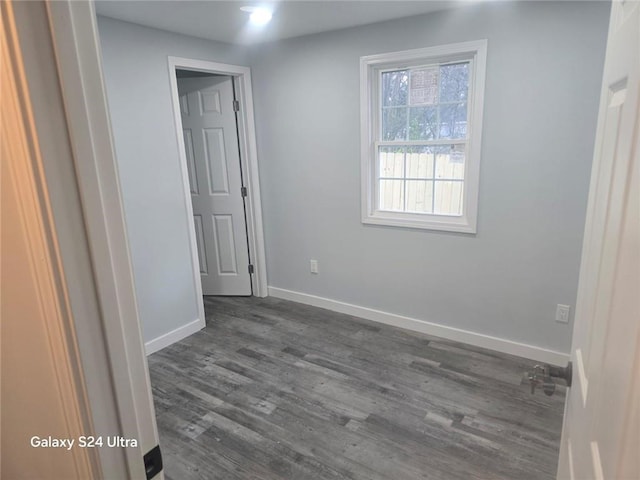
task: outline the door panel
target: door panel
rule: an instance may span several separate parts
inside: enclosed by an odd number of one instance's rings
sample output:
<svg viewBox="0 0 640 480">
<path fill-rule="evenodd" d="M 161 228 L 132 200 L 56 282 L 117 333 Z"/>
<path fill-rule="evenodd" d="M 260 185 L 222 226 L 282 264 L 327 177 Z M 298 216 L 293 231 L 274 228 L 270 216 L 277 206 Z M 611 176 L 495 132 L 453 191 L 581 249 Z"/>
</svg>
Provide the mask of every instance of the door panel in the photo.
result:
<svg viewBox="0 0 640 480">
<path fill-rule="evenodd" d="M 236 121 L 233 105 L 234 96 L 231 76 L 212 76 L 193 78 L 178 78 L 178 87 L 192 202 L 203 291 L 203 295 L 251 295 L 251 287 L 244 207 L 241 191 L 242 183 Z"/>
<path fill-rule="evenodd" d="M 194 154 L 193 139 L 192 131 L 189 129 L 184 129 L 183 132 L 184 141 L 189 181 L 191 194 L 199 194 L 198 184 L 197 177 Z"/>
<path fill-rule="evenodd" d="M 229 195 L 229 183 L 227 169 L 227 159 L 225 151 L 225 141 L 223 128 L 209 128 L 203 129 L 204 141 L 204 156 L 208 172 L 209 184 L 209 193 L 212 195 L 220 194 Z"/>
<path fill-rule="evenodd" d="M 197 247 L 199 260 L 200 270 L 200 274 L 208 274 L 208 265 L 207 261 L 206 252 L 204 249 L 204 233 L 202 220 L 202 216 L 198 214 L 194 214 L 194 222 L 196 234 Z"/>
<path fill-rule="evenodd" d="M 640 182 L 638 152 L 640 135 L 638 121 L 640 82 L 640 8 L 637 2 L 613 2 L 597 133 L 578 294 L 572 352 L 575 373 L 572 387 L 568 395 L 558 474 L 560 479 L 607 479 L 640 478 L 640 463 L 626 453 L 629 449 L 638 452 L 638 410 L 640 403 L 640 327 L 640 299 L 637 288 L 640 283 Z"/>
<path fill-rule="evenodd" d="M 214 236 L 216 241 L 218 263 L 219 269 L 218 273 L 221 275 L 237 274 L 237 265 L 234 247 L 235 243 L 233 228 L 233 221 L 231 215 L 213 215 Z"/>
<path fill-rule="evenodd" d="M 201 114 L 212 113 L 222 113 L 221 108 L 220 97 L 220 93 L 217 89 L 212 91 L 199 91 L 200 106 L 200 110 Z"/>
</svg>

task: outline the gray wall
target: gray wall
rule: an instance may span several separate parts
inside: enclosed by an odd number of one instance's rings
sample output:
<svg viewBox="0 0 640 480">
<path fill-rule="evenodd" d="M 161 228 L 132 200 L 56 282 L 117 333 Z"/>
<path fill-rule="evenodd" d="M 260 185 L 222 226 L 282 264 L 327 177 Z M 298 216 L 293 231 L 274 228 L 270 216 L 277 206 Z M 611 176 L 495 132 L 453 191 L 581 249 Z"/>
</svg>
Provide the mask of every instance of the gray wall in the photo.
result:
<svg viewBox="0 0 640 480">
<path fill-rule="evenodd" d="M 572 327 L 554 322 L 556 303 L 575 304 L 581 247 L 609 11 L 607 3 L 499 2 L 268 44 L 253 51 L 252 68 L 269 279 L 271 285 L 551 349 L 568 352 Z M 485 38 L 489 39 L 478 224 L 477 236 L 371 226 L 360 223 L 359 56 Z M 320 275 L 309 274 L 310 258 L 319 259 Z"/>
<path fill-rule="evenodd" d="M 171 99 L 167 56 L 178 56 L 234 64 L 245 64 L 246 60 L 242 51 L 229 45 L 174 34 L 106 18 L 100 17 L 98 22 L 103 54 L 103 63 L 132 257 L 137 295 L 144 341 L 150 341 L 198 318 L 196 296 L 188 233 L 190 219 L 186 215 L 178 148 Z"/>
</svg>

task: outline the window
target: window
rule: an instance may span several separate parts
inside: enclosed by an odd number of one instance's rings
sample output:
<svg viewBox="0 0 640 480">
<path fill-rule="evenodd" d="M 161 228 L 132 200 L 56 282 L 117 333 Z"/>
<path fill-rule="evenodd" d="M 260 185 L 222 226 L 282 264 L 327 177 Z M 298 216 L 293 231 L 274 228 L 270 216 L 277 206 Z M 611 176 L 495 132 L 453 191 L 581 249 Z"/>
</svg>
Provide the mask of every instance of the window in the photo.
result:
<svg viewBox="0 0 640 480">
<path fill-rule="evenodd" d="M 404 227 L 475 233 L 476 227 L 482 112 L 487 41 L 483 40 L 437 47 L 361 57 L 362 144 L 362 222 Z"/>
</svg>

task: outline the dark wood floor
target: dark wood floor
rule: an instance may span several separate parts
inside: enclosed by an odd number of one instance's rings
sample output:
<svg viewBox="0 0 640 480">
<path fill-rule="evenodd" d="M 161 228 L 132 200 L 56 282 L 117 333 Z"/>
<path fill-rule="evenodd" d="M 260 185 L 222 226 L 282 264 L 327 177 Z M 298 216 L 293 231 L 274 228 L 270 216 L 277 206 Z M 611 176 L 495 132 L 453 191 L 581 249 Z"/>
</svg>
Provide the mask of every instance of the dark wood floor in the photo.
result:
<svg viewBox="0 0 640 480">
<path fill-rule="evenodd" d="M 534 362 L 398 329 L 313 307 L 272 298 L 206 297 L 207 327 L 199 333 L 148 357 L 166 475 L 173 480 L 203 479 L 242 480 L 292 479 L 299 480 L 510 479 L 555 479 L 565 391 L 561 386 L 552 398 L 538 392 L 532 396 L 521 376 Z"/>
</svg>

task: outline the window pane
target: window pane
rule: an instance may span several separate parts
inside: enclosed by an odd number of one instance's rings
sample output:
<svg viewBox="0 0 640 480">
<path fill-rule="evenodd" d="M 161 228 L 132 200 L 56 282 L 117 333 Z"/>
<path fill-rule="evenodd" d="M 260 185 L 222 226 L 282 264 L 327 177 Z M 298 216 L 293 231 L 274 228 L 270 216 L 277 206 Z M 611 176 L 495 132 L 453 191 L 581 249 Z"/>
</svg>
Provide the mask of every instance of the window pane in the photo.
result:
<svg viewBox="0 0 640 480">
<path fill-rule="evenodd" d="M 439 138 L 448 139 L 458 139 L 465 138 L 466 134 L 467 114 L 466 104 L 452 104 L 448 105 L 440 105 L 440 125 Z"/>
<path fill-rule="evenodd" d="M 417 69 L 410 70 L 410 105 L 432 105 L 438 103 L 438 78 L 439 68 L 436 66 L 432 67 L 424 67 Z"/>
<path fill-rule="evenodd" d="M 407 178 L 420 178 L 424 179 L 429 178 L 433 178 L 434 156 L 434 147 L 407 147 L 407 153 L 406 174 Z"/>
<path fill-rule="evenodd" d="M 379 200 L 380 210 L 395 211 L 403 211 L 404 207 L 404 189 L 403 180 L 379 180 Z"/>
<path fill-rule="evenodd" d="M 382 106 L 396 106 L 407 105 L 408 77 L 408 71 L 395 71 L 393 72 L 386 72 L 382 73 Z"/>
<path fill-rule="evenodd" d="M 406 187 L 406 195 L 407 199 L 406 204 L 406 211 L 414 213 L 432 213 L 432 209 L 433 181 L 413 180 L 408 180 Z"/>
<path fill-rule="evenodd" d="M 384 141 L 402 140 L 406 140 L 407 130 L 407 109 L 402 107 L 398 108 L 387 108 L 383 109 L 382 132 L 382 137 Z"/>
<path fill-rule="evenodd" d="M 379 177 L 401 178 L 404 177 L 404 157 L 405 147 L 380 147 L 379 152 L 379 162 L 380 166 Z"/>
<path fill-rule="evenodd" d="M 362 222 L 399 227 L 465 232 L 476 232 L 477 195 L 480 172 L 475 160 L 481 153 L 477 149 L 482 131 L 473 121 L 482 115 L 484 76 L 485 67 L 486 45 L 484 41 L 436 46 L 425 50 L 395 52 L 362 57 L 360 72 L 362 105 L 360 111 L 363 149 L 361 174 L 362 186 Z"/>
<path fill-rule="evenodd" d="M 450 145 L 452 146 L 438 147 L 436 153 L 436 161 L 435 178 L 452 179 L 464 179 L 465 159 L 465 145 Z"/>
<path fill-rule="evenodd" d="M 442 215 L 461 216 L 462 214 L 463 192 L 463 182 L 459 181 L 455 182 L 449 181 L 435 181 L 434 196 L 434 211 L 433 213 Z"/>
<path fill-rule="evenodd" d="M 409 140 L 432 140 L 436 138 L 437 130 L 437 107 L 410 107 L 410 125 Z"/>
<path fill-rule="evenodd" d="M 442 103 L 447 102 L 457 102 L 466 101 L 468 96 L 468 81 L 469 63 L 447 65 L 440 67 L 440 97 L 439 101 Z"/>
</svg>

